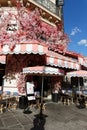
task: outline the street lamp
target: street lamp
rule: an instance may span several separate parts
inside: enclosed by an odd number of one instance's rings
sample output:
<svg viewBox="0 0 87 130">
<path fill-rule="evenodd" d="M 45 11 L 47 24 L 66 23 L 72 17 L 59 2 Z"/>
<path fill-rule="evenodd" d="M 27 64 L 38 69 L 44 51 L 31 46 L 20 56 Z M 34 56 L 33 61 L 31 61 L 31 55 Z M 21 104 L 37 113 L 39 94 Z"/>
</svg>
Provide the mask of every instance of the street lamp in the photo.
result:
<svg viewBox="0 0 87 130">
<path fill-rule="evenodd" d="M 64 4 L 64 0 L 56 0 L 56 6 L 63 6 Z"/>
</svg>

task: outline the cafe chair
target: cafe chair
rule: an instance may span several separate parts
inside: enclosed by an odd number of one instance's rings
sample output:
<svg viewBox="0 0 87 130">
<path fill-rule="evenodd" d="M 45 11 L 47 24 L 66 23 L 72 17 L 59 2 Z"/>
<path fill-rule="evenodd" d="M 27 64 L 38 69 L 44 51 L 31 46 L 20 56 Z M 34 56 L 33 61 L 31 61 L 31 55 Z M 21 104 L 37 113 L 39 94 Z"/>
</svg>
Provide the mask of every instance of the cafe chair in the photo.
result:
<svg viewBox="0 0 87 130">
<path fill-rule="evenodd" d="M 18 105 L 15 101 L 12 105 L 11 103 L 11 110 L 16 110 Z"/>
<path fill-rule="evenodd" d="M 8 104 L 8 109 L 11 110 L 16 110 L 18 105 L 18 93 L 16 92 L 11 92 L 9 106 Z"/>
<path fill-rule="evenodd" d="M 7 108 L 3 105 L 5 104 L 0 104 L 0 113 L 4 113 L 6 109 Z"/>
<path fill-rule="evenodd" d="M 0 106 L 0 113 L 3 113 L 4 107 L 2 103 Z"/>
<path fill-rule="evenodd" d="M 2 95 L 0 95 L 0 102 L 2 99 Z"/>
<path fill-rule="evenodd" d="M 8 103 L 8 111 L 12 110 L 16 110 L 18 105 L 16 101 L 14 99 Z"/>
<path fill-rule="evenodd" d="M 87 100 L 85 100 L 85 108 L 87 108 Z"/>
</svg>

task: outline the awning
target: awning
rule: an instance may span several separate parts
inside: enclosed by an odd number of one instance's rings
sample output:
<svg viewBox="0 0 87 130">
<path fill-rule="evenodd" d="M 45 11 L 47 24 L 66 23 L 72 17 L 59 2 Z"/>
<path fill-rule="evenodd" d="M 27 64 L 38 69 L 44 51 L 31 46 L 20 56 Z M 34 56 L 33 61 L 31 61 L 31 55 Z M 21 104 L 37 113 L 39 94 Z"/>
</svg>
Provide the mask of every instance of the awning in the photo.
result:
<svg viewBox="0 0 87 130">
<path fill-rule="evenodd" d="M 45 46 L 41 44 L 40 45 L 37 41 L 37 44 L 36 42 L 34 43 L 26 43 L 16 44 L 15 48 L 12 50 L 10 49 L 8 45 L 4 45 L 3 47 L 0 47 L 0 54 L 26 54 L 24 53 L 28 54 L 33 53 L 34 54 L 38 54 L 42 55 L 47 53 L 47 46 Z"/>
<path fill-rule="evenodd" d="M 6 56 L 4 55 L 0 55 L 0 62 L 1 64 L 5 64 L 6 62 Z"/>
<path fill-rule="evenodd" d="M 80 92 L 81 88 L 80 83 L 80 77 L 85 78 L 83 77 L 87 77 L 87 71 L 85 70 L 77 70 L 79 71 L 75 71 L 69 72 L 67 73 L 66 76 L 71 78 L 72 77 L 78 77 L 78 83 L 79 91 L 79 95 L 80 97 Z"/>
<path fill-rule="evenodd" d="M 64 71 L 61 69 L 51 67 L 43 66 L 36 66 L 32 67 L 29 67 L 23 68 L 23 73 L 27 74 L 27 73 L 31 74 L 35 74 L 48 75 L 64 75 Z"/>
<path fill-rule="evenodd" d="M 0 45 L 0 55 L 13 54 L 32 54 L 30 53 L 35 54 L 39 54 L 41 55 L 46 54 L 46 65 L 48 65 L 58 67 L 73 69 L 79 70 L 80 68 L 80 67 L 79 63 L 72 59 L 64 56 L 52 51 L 49 51 L 47 45 L 45 45 L 41 43 L 41 45 L 38 41 L 34 40 L 29 41 L 31 42 L 25 43 L 16 44 L 15 48 L 12 50 L 10 49 L 8 45 L 4 45 L 2 48 Z"/>
<path fill-rule="evenodd" d="M 65 75 L 68 77 L 87 77 L 87 71 L 85 70 L 80 70 L 76 71 L 69 72 Z"/>
<path fill-rule="evenodd" d="M 46 55 L 47 66 L 48 65 L 59 67 L 66 68 L 79 70 L 80 66 L 78 62 L 76 62 L 76 61 L 64 56 L 54 52 L 50 51 L 48 51 L 47 55 L 46 53 L 47 57 Z"/>
<path fill-rule="evenodd" d="M 64 68 L 77 69 L 78 71 L 79 67 L 78 63 L 70 62 L 66 60 L 60 59 L 59 58 L 47 57 L 47 65 L 57 66 L 60 67 Z"/>
<path fill-rule="evenodd" d="M 65 60 L 51 57 L 47 57 L 47 65 L 56 66 L 64 68 L 74 69 L 78 70 L 80 67 L 78 63 L 72 62 Z"/>
</svg>

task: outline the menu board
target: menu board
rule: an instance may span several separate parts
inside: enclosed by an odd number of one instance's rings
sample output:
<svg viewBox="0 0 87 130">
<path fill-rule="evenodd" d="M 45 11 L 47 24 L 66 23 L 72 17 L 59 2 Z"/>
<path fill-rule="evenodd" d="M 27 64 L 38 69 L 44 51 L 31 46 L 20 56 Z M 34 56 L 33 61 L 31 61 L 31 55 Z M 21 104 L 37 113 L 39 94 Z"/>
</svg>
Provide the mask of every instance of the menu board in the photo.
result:
<svg viewBox="0 0 87 130">
<path fill-rule="evenodd" d="M 28 100 L 35 100 L 34 89 L 34 83 L 32 82 L 26 82 L 26 89 Z"/>
</svg>

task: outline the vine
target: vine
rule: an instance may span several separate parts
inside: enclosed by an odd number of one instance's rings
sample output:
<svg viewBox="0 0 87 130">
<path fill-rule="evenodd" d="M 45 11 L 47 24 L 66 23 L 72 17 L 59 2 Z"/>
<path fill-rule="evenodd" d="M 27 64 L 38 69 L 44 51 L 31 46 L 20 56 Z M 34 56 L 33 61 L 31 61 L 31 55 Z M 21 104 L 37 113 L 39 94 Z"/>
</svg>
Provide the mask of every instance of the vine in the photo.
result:
<svg viewBox="0 0 87 130">
<path fill-rule="evenodd" d="M 13 0 L 13 1 L 15 4 L 15 9 L 16 13 L 10 11 L 4 12 L 4 10 L 3 9 L 0 13 L 0 42 L 1 46 L 4 46 L 6 43 L 12 51 L 14 49 L 16 44 L 21 43 L 25 43 L 26 41 L 28 42 L 30 40 L 37 40 L 44 43 L 44 44 L 48 44 L 48 48 L 49 50 L 58 51 L 60 52 L 63 51 L 65 52 L 67 48 L 68 42 L 69 44 L 69 39 L 67 35 L 63 32 L 63 25 L 61 21 L 59 22 L 58 23 L 56 27 L 50 25 L 46 23 L 41 20 L 41 16 L 40 13 L 41 13 L 36 7 L 34 11 L 30 11 L 28 7 L 27 8 L 23 6 L 23 4 L 19 1 Z"/>
</svg>

